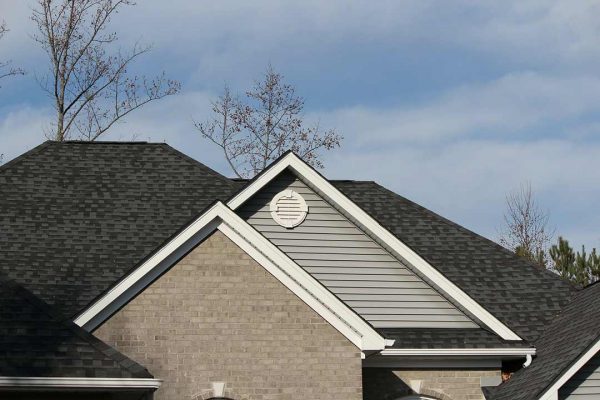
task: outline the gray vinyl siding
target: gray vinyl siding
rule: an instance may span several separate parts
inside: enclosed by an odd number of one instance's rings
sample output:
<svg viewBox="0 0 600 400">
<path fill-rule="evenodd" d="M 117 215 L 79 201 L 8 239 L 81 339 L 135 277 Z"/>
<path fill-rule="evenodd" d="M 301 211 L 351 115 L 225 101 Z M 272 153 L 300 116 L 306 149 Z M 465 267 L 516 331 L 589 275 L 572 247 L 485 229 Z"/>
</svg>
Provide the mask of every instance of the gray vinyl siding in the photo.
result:
<svg viewBox="0 0 600 400">
<path fill-rule="evenodd" d="M 583 400 L 600 399 L 600 355 L 597 354 L 574 375 L 559 391 L 559 400 Z"/>
<path fill-rule="evenodd" d="M 246 202 L 238 211 L 240 215 L 297 263 L 375 327 L 471 328 L 478 327 L 466 315 L 433 289 L 430 285 L 411 271 L 304 183 L 286 171 Z M 275 195 L 285 189 L 292 189 L 302 195 L 309 207 L 308 215 L 302 224 L 292 229 L 287 229 L 277 224 L 271 217 L 269 203 Z"/>
</svg>

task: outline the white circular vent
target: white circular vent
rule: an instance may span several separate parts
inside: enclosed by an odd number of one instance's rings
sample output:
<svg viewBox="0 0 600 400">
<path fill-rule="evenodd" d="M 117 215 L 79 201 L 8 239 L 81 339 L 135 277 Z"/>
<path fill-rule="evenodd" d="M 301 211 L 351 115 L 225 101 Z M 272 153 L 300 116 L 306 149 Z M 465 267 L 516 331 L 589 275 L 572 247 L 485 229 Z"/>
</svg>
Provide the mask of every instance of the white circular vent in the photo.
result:
<svg viewBox="0 0 600 400">
<path fill-rule="evenodd" d="M 287 228 L 293 228 L 301 224 L 304 220 L 308 212 L 308 207 L 305 201 L 300 194 L 290 189 L 281 192 L 274 196 L 270 204 L 271 217 L 280 225 Z"/>
</svg>

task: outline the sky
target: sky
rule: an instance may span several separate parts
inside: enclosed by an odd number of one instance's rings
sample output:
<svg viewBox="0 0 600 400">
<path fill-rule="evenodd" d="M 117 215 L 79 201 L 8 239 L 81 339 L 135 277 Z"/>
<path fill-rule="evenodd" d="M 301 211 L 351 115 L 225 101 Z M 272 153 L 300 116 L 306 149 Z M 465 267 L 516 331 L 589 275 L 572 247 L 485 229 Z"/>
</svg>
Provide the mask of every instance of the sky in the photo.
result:
<svg viewBox="0 0 600 400">
<path fill-rule="evenodd" d="M 145 106 L 117 126 L 103 139 L 160 141 L 167 143 L 224 174 L 232 175 L 220 153 L 193 129 L 193 120 L 205 120 L 210 114 L 210 104 L 227 82 L 235 92 L 243 93 L 270 63 L 306 99 L 305 120 L 336 130 L 345 137 L 340 149 L 324 154 L 325 176 L 334 179 L 373 180 L 495 241 L 502 228 L 506 194 L 529 182 L 542 209 L 550 213 L 550 225 L 575 246 L 600 247 L 600 18 L 600 0 L 503 0 L 439 0 L 269 1 L 139 0 L 136 6 L 122 8 L 110 24 L 125 48 L 137 42 L 153 45 L 153 51 L 137 61 L 134 72 L 151 75 L 163 72 L 182 83 L 182 93 Z M 31 40 L 36 28 L 29 18 L 34 1 L 0 0 L 0 17 L 11 30 L 0 43 L 0 60 L 9 60 L 28 71 L 26 76 L 0 82 L 0 150 L 6 162 L 42 142 L 52 117 L 52 102 L 40 89 L 35 77 L 45 76 L 47 65 L 46 54 Z"/>
</svg>

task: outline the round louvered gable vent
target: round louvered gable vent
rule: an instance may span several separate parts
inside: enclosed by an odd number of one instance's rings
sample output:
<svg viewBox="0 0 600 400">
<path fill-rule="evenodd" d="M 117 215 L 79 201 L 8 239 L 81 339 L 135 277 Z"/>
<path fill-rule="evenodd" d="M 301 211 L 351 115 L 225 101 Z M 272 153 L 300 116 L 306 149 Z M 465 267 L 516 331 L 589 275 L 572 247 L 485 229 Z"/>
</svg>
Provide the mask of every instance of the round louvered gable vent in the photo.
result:
<svg viewBox="0 0 600 400">
<path fill-rule="evenodd" d="M 281 192 L 274 196 L 270 204 L 271 217 L 280 225 L 287 228 L 293 228 L 301 224 L 304 220 L 308 212 L 308 207 L 305 201 L 300 194 L 290 189 Z"/>
</svg>

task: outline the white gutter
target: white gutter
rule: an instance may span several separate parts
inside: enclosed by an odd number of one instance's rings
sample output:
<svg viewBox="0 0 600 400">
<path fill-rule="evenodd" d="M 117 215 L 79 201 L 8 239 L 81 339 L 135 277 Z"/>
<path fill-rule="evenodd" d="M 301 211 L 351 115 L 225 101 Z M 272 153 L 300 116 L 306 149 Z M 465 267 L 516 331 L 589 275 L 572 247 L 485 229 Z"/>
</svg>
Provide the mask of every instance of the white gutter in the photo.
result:
<svg viewBox="0 0 600 400">
<path fill-rule="evenodd" d="M 49 388 L 115 388 L 138 389 L 158 389 L 163 380 L 144 378 L 78 378 L 56 377 L 4 377 L 0 376 L 0 387 L 26 387 Z"/>
<path fill-rule="evenodd" d="M 526 368 L 530 366 L 532 362 L 532 355 L 528 355 L 530 354 L 526 355 L 526 360 L 523 364 L 523 367 Z"/>
<path fill-rule="evenodd" d="M 536 354 L 536 348 L 467 348 L 465 349 L 386 349 L 381 351 L 380 354 L 384 356 L 526 356 L 530 357 Z"/>
</svg>

